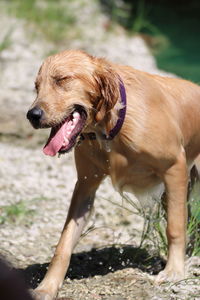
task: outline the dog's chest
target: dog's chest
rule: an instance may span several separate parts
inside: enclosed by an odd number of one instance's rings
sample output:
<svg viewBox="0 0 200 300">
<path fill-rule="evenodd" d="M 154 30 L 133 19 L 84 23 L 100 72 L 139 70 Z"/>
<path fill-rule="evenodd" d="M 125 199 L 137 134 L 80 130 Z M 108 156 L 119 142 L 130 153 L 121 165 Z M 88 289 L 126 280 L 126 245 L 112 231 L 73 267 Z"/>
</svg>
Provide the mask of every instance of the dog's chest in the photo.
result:
<svg viewBox="0 0 200 300">
<path fill-rule="evenodd" d="M 161 182 L 160 178 L 156 174 L 152 167 L 145 163 L 132 157 L 127 157 L 118 153 L 111 153 L 109 160 L 109 168 L 108 172 L 111 178 L 113 184 L 115 188 L 116 188 L 120 191 L 127 191 L 132 192 L 138 194 L 142 193 L 145 191 L 154 189 L 154 187 L 158 186 Z"/>
</svg>

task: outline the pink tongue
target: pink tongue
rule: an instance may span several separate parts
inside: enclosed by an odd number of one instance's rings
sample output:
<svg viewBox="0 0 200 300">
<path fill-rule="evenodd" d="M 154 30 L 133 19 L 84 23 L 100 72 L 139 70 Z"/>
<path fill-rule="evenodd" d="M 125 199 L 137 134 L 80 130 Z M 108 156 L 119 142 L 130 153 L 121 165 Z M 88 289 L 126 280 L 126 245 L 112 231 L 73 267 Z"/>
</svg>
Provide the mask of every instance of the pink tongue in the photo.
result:
<svg viewBox="0 0 200 300">
<path fill-rule="evenodd" d="M 50 135 L 49 139 L 48 139 L 47 143 L 44 147 L 43 150 L 44 154 L 51 156 L 55 156 L 57 153 L 61 148 L 63 144 L 66 131 L 67 124 L 68 122 L 66 121 L 56 132 L 56 129 L 52 129 Z"/>
</svg>

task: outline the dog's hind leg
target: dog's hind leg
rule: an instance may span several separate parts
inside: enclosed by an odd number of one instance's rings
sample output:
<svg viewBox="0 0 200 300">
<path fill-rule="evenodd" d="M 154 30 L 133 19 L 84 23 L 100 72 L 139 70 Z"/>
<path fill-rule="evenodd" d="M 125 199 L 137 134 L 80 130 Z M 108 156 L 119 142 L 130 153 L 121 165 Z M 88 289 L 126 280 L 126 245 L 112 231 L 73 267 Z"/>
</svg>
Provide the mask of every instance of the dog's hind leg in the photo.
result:
<svg viewBox="0 0 200 300">
<path fill-rule="evenodd" d="M 169 281 L 173 281 L 181 279 L 184 277 L 184 265 L 185 255 L 186 233 L 187 206 L 186 204 L 187 198 L 188 174 L 185 153 L 182 151 L 177 159 L 175 164 L 170 167 L 164 175 L 164 179 L 166 188 L 167 220 L 167 227 L 168 249 L 168 260 L 165 269 L 159 273 L 156 279 L 156 282 Z"/>
</svg>

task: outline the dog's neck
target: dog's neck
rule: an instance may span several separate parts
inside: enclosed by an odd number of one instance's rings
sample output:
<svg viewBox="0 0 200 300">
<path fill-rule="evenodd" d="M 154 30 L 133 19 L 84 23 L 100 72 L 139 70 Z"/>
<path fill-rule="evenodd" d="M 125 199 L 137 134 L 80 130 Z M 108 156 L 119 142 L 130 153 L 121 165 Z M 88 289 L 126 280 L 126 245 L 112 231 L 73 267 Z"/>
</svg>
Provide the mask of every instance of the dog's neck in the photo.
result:
<svg viewBox="0 0 200 300">
<path fill-rule="evenodd" d="M 101 134 L 98 134 L 98 138 L 99 138 L 106 141 L 110 141 L 114 139 L 114 138 L 119 132 L 120 131 L 125 119 L 127 102 L 126 99 L 126 92 L 125 87 L 120 77 L 119 83 L 120 99 L 120 104 L 121 108 L 119 109 L 117 114 L 118 116 L 115 126 L 110 130 L 108 134 L 101 132 Z M 95 140 L 96 138 L 96 133 L 94 132 L 90 132 L 88 133 L 84 133 L 84 135 L 82 135 L 82 139 L 83 139 L 87 138 L 91 140 Z"/>
<path fill-rule="evenodd" d="M 126 113 L 126 91 L 123 83 L 121 79 L 120 78 L 119 87 L 120 94 L 121 102 L 120 100 L 122 107 L 118 112 L 118 117 L 117 121 L 115 125 L 110 131 L 108 135 L 104 135 L 104 139 L 107 140 L 111 140 L 117 135 L 121 128 L 124 122 L 125 117 Z"/>
</svg>

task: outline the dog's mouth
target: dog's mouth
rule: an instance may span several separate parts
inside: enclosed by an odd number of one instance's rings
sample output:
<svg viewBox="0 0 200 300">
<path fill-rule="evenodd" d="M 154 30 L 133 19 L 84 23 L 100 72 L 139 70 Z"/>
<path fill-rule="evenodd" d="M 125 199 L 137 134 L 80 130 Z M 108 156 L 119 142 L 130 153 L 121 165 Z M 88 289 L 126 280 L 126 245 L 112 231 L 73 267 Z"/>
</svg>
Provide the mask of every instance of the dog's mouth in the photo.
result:
<svg viewBox="0 0 200 300">
<path fill-rule="evenodd" d="M 54 156 L 58 153 L 61 154 L 65 153 L 69 151 L 75 146 L 82 131 L 86 123 L 87 115 L 86 111 L 85 110 L 82 106 L 77 106 L 67 118 L 61 123 L 51 128 L 50 136 L 49 137 L 47 142 L 43 149 L 44 154 L 52 156 Z"/>
</svg>

